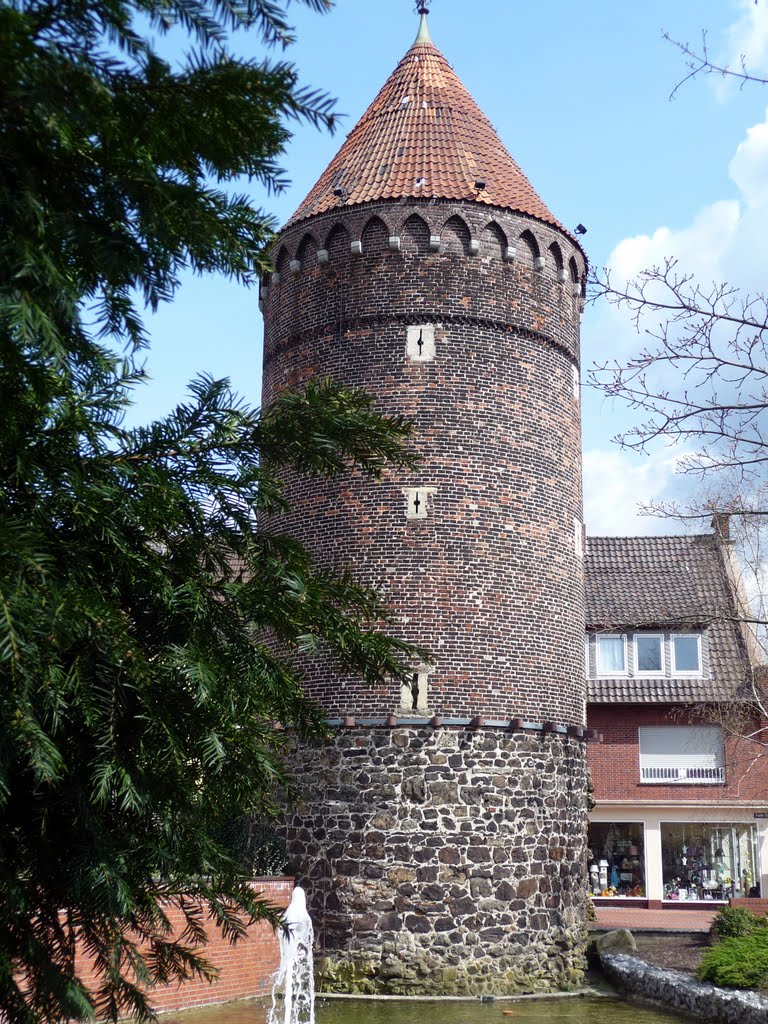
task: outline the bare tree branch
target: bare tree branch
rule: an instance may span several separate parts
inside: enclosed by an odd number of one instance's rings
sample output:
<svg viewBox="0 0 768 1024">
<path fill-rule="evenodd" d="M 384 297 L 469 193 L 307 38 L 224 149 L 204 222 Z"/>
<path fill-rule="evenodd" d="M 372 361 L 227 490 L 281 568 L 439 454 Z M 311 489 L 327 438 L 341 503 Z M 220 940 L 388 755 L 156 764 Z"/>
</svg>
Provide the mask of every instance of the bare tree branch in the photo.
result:
<svg viewBox="0 0 768 1024">
<path fill-rule="evenodd" d="M 615 439 L 625 448 L 646 451 L 650 442 L 661 439 L 680 445 L 680 471 L 700 475 L 716 470 L 738 468 L 745 474 L 756 473 L 768 458 L 768 301 L 763 293 L 743 296 L 736 286 L 726 283 L 701 284 L 690 274 L 681 272 L 675 259 L 670 258 L 625 283 L 615 283 L 610 271 L 594 272 L 591 281 L 592 297 L 628 311 L 636 330 L 647 339 L 640 352 L 625 361 L 611 360 L 596 365 L 588 372 L 587 383 L 613 398 L 619 398 L 646 414 L 646 419 Z"/>
<path fill-rule="evenodd" d="M 713 60 L 709 52 L 706 31 L 702 31 L 702 35 L 700 47 L 694 48 L 688 43 L 675 40 L 666 32 L 662 32 L 662 37 L 680 50 L 684 56 L 687 72 L 670 93 L 670 100 L 675 98 L 677 93 L 686 82 L 701 75 L 708 75 L 712 74 L 725 78 L 730 78 L 738 80 L 742 89 L 747 83 L 760 84 L 768 84 L 768 78 L 748 71 L 745 56 L 741 55 L 738 68 L 734 68 L 728 65 L 721 64 Z"/>
</svg>

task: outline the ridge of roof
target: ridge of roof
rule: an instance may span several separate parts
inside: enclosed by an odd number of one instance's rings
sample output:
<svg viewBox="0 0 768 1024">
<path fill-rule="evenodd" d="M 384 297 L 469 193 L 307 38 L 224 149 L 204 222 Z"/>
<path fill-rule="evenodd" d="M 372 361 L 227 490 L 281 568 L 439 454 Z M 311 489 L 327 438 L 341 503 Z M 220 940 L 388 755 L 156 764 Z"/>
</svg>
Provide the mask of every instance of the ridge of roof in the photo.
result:
<svg viewBox="0 0 768 1024">
<path fill-rule="evenodd" d="M 587 540 L 599 542 L 615 542 L 619 541 L 624 542 L 635 542 L 642 543 L 647 542 L 668 541 L 685 542 L 693 540 L 717 540 L 716 534 L 709 532 L 705 533 L 689 534 L 632 535 L 587 535 Z"/>
<path fill-rule="evenodd" d="M 431 42 L 423 11 L 418 35 L 312 189 L 289 220 L 286 227 L 318 214 L 384 200 L 437 199 L 469 202 L 518 212 L 569 233 L 552 215 L 439 49 Z"/>
</svg>

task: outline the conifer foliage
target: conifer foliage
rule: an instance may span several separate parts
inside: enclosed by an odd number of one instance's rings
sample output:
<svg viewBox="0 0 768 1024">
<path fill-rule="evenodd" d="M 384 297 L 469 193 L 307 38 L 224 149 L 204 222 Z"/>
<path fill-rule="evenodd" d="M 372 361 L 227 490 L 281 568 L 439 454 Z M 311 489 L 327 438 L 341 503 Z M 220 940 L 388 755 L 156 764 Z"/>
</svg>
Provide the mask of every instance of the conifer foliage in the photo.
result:
<svg viewBox="0 0 768 1024">
<path fill-rule="evenodd" d="M 181 270 L 220 271 L 248 285 L 264 268 L 271 221 L 228 185 L 243 174 L 276 189 L 283 185 L 278 164 L 291 117 L 333 126 L 328 97 L 300 88 L 294 67 L 280 60 L 238 60 L 229 45 L 233 32 L 250 27 L 267 47 L 290 41 L 282 6 L 265 0 L 18 0 L 0 4 L 0 222 L 0 547 L 0 1015 L 13 1022 L 130 1014 L 151 1017 L 151 984 L 211 972 L 199 943 L 208 918 L 237 938 L 249 919 L 269 915 L 216 835 L 236 815 L 270 816 L 276 789 L 285 784 L 277 720 L 310 737 L 322 728 L 317 711 L 304 700 L 293 658 L 323 648 L 369 680 L 400 674 L 415 651 L 380 631 L 387 618 L 376 596 L 343 572 L 320 571 L 297 542 L 256 527 L 256 514 L 281 508 L 279 476 L 284 466 L 309 474 L 380 473 L 389 465 L 410 465 L 407 423 L 377 416 L 366 396 L 323 381 L 285 394 L 263 416 L 236 399 L 227 383 L 199 377 L 186 404 L 144 429 L 125 429 L 121 417 L 140 380 L 134 360 L 146 340 L 140 311 L 172 298 Z M 150 41 L 168 31 L 185 33 L 192 52 L 178 67 L 163 60 Z M 100 972 L 99 990 L 90 996 L 78 976 L 73 957 L 76 940 L 88 950 Z M 184 935 L 171 935 L 164 907 L 180 906 L 188 923 Z M 302 0 L 319 11 L 328 0 Z"/>
</svg>

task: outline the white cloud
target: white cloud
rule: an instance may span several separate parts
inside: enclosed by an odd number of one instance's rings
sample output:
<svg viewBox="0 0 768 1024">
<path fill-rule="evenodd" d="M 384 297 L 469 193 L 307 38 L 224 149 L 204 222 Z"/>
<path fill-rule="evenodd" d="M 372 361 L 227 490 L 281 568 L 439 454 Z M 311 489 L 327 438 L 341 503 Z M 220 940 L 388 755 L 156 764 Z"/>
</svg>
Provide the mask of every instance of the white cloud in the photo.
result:
<svg viewBox="0 0 768 1024">
<path fill-rule="evenodd" d="M 704 207 L 689 226 L 676 231 L 666 226 L 657 228 L 652 235 L 641 235 L 623 240 L 614 249 L 609 259 L 609 265 L 620 280 L 630 279 L 643 269 L 662 264 L 667 257 L 676 257 L 684 269 L 706 282 L 721 277 L 721 257 L 733 243 L 743 218 L 741 204 L 736 200 L 723 200 Z"/>
<path fill-rule="evenodd" d="M 584 451 L 583 462 L 585 501 L 585 522 L 588 535 L 629 536 L 680 533 L 682 528 L 679 523 L 671 519 L 639 515 L 639 507 L 657 499 L 668 499 L 675 482 L 679 455 L 672 455 L 668 448 L 650 456 L 640 457 L 624 451 L 594 448 Z"/>
<path fill-rule="evenodd" d="M 766 120 L 748 129 L 746 137 L 739 145 L 729 165 L 729 174 L 732 180 L 737 186 L 748 209 L 753 210 L 760 210 L 768 206 L 768 112 Z"/>
<path fill-rule="evenodd" d="M 627 238 L 617 244 L 608 261 L 615 284 L 634 278 L 645 269 L 663 264 L 666 258 L 677 259 L 680 273 L 692 273 L 704 288 L 713 281 L 734 283 L 745 294 L 765 290 L 768 228 L 768 110 L 765 119 L 748 130 L 729 163 L 729 173 L 738 197 L 718 200 L 702 207 L 687 225 L 677 228 L 662 225 L 650 233 Z M 681 452 L 673 456 L 667 446 L 642 459 L 630 453 L 603 449 L 604 410 L 585 394 L 585 511 L 589 533 L 650 534 L 676 531 L 672 521 L 637 516 L 637 505 L 690 491 L 691 479 L 674 474 Z M 594 363 L 622 361 L 655 344 L 647 335 L 638 334 L 627 309 L 603 306 L 591 315 L 588 330 L 589 353 Z M 621 432 L 644 416 L 640 410 L 630 410 L 617 401 L 611 414 L 614 432 Z M 676 372 L 663 364 L 646 372 L 650 385 L 673 390 L 680 382 L 670 376 Z M 641 327 L 653 331 L 664 313 L 651 311 Z"/>
<path fill-rule="evenodd" d="M 608 260 L 615 285 L 634 278 L 644 269 L 662 265 L 667 258 L 677 259 L 680 272 L 694 275 L 703 288 L 715 281 L 733 283 L 745 293 L 765 290 L 766 273 L 765 240 L 768 236 L 768 109 L 764 120 L 749 128 L 727 166 L 737 196 L 717 200 L 702 207 L 687 225 L 675 228 L 663 224 L 648 234 L 641 234 L 624 239 L 616 245 Z M 603 307 L 591 324 L 590 351 L 597 363 L 606 357 L 621 359 L 637 351 L 639 346 L 637 333 L 626 311 Z M 658 321 L 660 314 L 651 314 L 652 323 Z"/>
<path fill-rule="evenodd" d="M 762 121 L 749 128 L 727 164 L 733 192 L 701 207 L 687 224 L 679 226 L 661 225 L 650 232 L 623 239 L 615 247 L 607 262 L 615 285 L 637 277 L 645 269 L 663 265 L 667 258 L 677 259 L 680 273 L 693 274 L 704 289 L 713 282 L 734 284 L 744 295 L 765 291 L 768 272 L 768 111 Z M 585 516 L 589 533 L 626 535 L 677 532 L 673 521 L 637 515 L 637 505 L 690 492 L 692 479 L 674 473 L 680 455 L 672 456 L 668 446 L 642 459 L 630 452 L 603 448 L 605 410 L 594 395 L 585 394 L 585 432 L 587 447 L 584 454 Z M 621 362 L 655 344 L 644 330 L 654 331 L 664 313 L 650 313 L 639 334 L 627 309 L 602 304 L 590 311 L 585 322 L 585 345 L 592 363 Z M 730 29 L 723 62 L 738 70 L 743 64 L 755 74 L 768 74 L 768 0 L 739 0 L 739 17 Z M 625 430 L 643 416 L 642 411 L 629 409 L 617 401 L 611 413 L 615 433 Z M 657 374 L 663 388 L 667 368 L 648 371 L 649 382 Z M 669 380 L 670 390 L 680 381 Z"/>
<path fill-rule="evenodd" d="M 741 13 L 728 32 L 727 48 L 723 62 L 732 69 L 737 70 L 744 66 L 753 73 L 759 74 L 768 70 L 768 7 L 764 1 L 757 3 L 753 0 L 740 0 L 738 6 Z"/>
</svg>

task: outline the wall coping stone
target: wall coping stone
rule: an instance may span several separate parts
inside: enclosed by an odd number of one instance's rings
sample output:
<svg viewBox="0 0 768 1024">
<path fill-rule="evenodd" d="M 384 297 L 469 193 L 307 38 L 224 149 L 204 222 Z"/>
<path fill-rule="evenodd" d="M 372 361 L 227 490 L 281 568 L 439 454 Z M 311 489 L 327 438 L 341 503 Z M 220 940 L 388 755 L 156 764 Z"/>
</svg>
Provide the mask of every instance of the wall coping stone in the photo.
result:
<svg viewBox="0 0 768 1024">
<path fill-rule="evenodd" d="M 480 728 L 485 729 L 518 732 L 524 731 L 550 733 L 554 733 L 572 738 L 599 741 L 598 734 L 580 725 L 562 725 L 550 722 L 533 722 L 516 719 L 460 718 L 439 716 L 425 717 L 404 717 L 388 715 L 382 718 L 365 718 L 354 716 L 343 718 L 329 718 L 325 720 L 328 727 L 349 729 L 354 727 L 375 728 L 430 728 L 434 730 L 439 728 L 470 729 L 474 731 Z M 275 727 L 283 728 L 281 723 L 275 723 Z"/>
<path fill-rule="evenodd" d="M 605 954 L 599 956 L 604 973 L 614 982 L 628 992 L 690 1015 L 700 1020 L 717 1022 L 721 1024 L 764 1024 L 768 1017 L 768 999 L 753 992 L 745 990 L 720 988 L 708 982 L 699 981 L 682 971 L 663 969 L 626 954 Z"/>
</svg>

